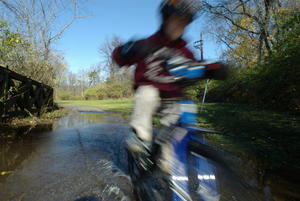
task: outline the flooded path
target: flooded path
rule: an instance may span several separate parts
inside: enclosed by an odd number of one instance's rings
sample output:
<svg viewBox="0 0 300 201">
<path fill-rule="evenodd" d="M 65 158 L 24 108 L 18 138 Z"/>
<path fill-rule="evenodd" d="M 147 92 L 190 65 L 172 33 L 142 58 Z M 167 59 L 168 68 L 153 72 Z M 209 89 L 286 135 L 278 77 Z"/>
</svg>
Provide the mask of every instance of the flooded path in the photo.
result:
<svg viewBox="0 0 300 201">
<path fill-rule="evenodd" d="M 126 156 L 124 149 L 124 140 L 129 132 L 129 127 L 125 124 L 120 123 L 120 119 L 114 117 L 114 115 L 107 115 L 106 119 L 100 115 L 101 111 L 84 111 L 85 107 L 80 110 L 74 110 L 54 124 L 52 132 L 36 133 L 29 136 L 24 136 L 5 147 L 2 143 L 1 152 L 2 157 L 1 161 L 0 170 L 12 171 L 11 174 L 0 177 L 0 201 L 14 200 L 31 201 L 64 200 L 68 201 L 101 200 L 105 201 L 116 200 L 133 200 L 132 195 L 132 189 L 130 180 L 125 173 L 127 165 Z M 100 123 L 97 118 L 102 118 Z M 90 115 L 91 119 L 84 115 Z M 3 156 L 3 151 L 7 154 Z"/>
<path fill-rule="evenodd" d="M 0 172 L 5 172 L 0 177 L 0 201 L 100 201 L 134 201 L 131 181 L 127 174 L 127 158 L 124 146 L 125 137 L 131 132 L 126 119 L 119 114 L 88 107 L 74 107 L 69 113 L 51 126 L 26 130 L 19 130 L 19 137 L 12 139 L 8 138 L 0 139 Z M 222 167 L 218 167 L 221 197 L 220 201 L 257 201 L 295 201 L 300 197 L 295 188 L 300 185 L 290 183 L 273 176 L 263 174 L 264 168 L 260 167 L 260 162 L 250 157 L 243 160 L 232 157 L 225 159 L 231 163 L 238 165 L 235 171 L 239 171 L 246 183 L 242 185 L 235 176 L 230 174 Z M 260 195 L 247 199 L 245 195 L 251 191 Z M 236 198 L 243 197 L 243 199 Z"/>
</svg>

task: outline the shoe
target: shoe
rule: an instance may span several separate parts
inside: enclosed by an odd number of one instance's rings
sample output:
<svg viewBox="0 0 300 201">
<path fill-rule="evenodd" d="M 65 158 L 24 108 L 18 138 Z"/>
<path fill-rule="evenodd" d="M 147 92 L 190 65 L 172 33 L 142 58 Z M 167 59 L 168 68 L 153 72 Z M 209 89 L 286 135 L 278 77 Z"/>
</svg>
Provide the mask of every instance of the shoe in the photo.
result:
<svg viewBox="0 0 300 201">
<path fill-rule="evenodd" d="M 151 142 L 146 142 L 137 137 L 135 134 L 131 134 L 126 140 L 126 146 L 129 151 L 136 153 L 149 153 L 150 147 Z"/>
</svg>

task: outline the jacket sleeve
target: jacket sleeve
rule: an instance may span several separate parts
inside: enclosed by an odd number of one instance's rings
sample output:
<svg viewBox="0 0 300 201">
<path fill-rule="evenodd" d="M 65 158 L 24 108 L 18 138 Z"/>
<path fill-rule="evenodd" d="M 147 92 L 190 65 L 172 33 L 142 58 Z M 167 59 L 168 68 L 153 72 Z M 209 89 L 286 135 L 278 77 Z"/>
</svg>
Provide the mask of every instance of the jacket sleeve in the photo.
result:
<svg viewBox="0 0 300 201">
<path fill-rule="evenodd" d="M 116 48 L 113 51 L 112 56 L 112 60 L 121 67 L 128 65 L 128 66 L 133 64 L 128 58 L 124 57 L 121 53 L 122 46 L 120 46 Z"/>
<path fill-rule="evenodd" d="M 143 41 L 139 41 L 133 42 L 131 41 L 114 49 L 112 55 L 112 60 L 116 62 L 120 67 L 133 65 L 134 64 L 138 62 L 141 58 L 142 57 L 138 55 L 139 52 L 135 49 L 137 49 L 137 45 L 135 44 L 139 44 L 143 43 Z"/>
</svg>

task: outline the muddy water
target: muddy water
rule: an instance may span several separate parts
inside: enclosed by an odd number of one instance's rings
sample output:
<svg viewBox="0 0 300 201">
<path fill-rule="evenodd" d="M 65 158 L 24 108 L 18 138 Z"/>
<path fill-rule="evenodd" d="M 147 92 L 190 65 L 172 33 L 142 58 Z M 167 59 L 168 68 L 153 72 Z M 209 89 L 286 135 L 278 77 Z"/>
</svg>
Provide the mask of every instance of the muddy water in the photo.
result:
<svg viewBox="0 0 300 201">
<path fill-rule="evenodd" d="M 107 201 L 114 200 L 119 201 L 134 200 L 132 193 L 132 185 L 127 175 L 127 168 L 126 154 L 124 150 L 124 141 L 129 132 L 129 128 L 124 118 L 117 114 L 86 107 L 80 107 L 73 110 L 50 127 L 44 128 L 43 126 L 16 131 L 17 138 L 11 138 L 0 139 L 0 172 L 4 173 L 0 177 L 0 201 L 14 200 L 35 201 L 59 200 L 74 201 Z M 272 174 L 267 174 L 265 170 L 267 165 L 249 154 L 242 159 L 224 154 L 224 158 L 231 164 L 235 166 L 235 170 L 239 174 L 233 174 L 224 167 L 217 166 L 219 179 L 221 201 L 229 200 L 242 201 L 253 201 L 257 200 L 266 201 L 290 201 L 299 200 L 299 195 L 297 191 L 297 184 L 289 182 Z"/>
<path fill-rule="evenodd" d="M 127 124 L 122 124 L 122 119 L 111 113 L 84 111 L 72 111 L 66 116 L 53 125 L 53 130 L 46 132 L 37 132 L 33 129 L 18 138 L 10 139 L 2 139 L 0 153 L 0 172 L 5 174 L 0 176 L 0 201 L 15 200 L 28 200 L 32 201 L 63 200 L 73 201 L 78 200 L 108 200 L 134 200 L 132 194 L 132 188 L 130 180 L 126 174 L 127 163 L 124 148 L 124 140 L 129 131 Z"/>
</svg>

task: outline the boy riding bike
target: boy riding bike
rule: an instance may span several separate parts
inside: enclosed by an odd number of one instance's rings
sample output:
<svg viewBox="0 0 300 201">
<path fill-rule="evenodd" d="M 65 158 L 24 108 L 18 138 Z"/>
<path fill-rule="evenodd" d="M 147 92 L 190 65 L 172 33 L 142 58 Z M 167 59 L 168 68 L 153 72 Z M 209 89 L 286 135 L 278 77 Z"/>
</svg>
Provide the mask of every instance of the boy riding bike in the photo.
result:
<svg viewBox="0 0 300 201">
<path fill-rule="evenodd" d="M 152 119 L 155 112 L 160 108 L 160 121 L 163 126 L 168 127 L 175 125 L 179 118 L 181 113 L 180 105 L 178 101 L 183 97 L 183 88 L 182 81 L 188 79 L 203 79 L 207 78 L 222 79 L 226 73 L 224 65 L 217 63 L 211 65 L 201 66 L 204 68 L 191 68 L 192 64 L 197 62 L 193 54 L 186 46 L 187 42 L 181 38 L 184 33 L 186 28 L 195 18 L 199 8 L 196 4 L 196 1 L 188 0 L 167 0 L 162 2 L 160 9 L 162 23 L 158 31 L 148 38 L 141 40 L 128 42 L 116 48 L 113 52 L 113 60 L 120 66 L 128 66 L 136 64 L 134 76 L 135 80 L 134 87 L 135 92 L 134 101 L 134 106 L 130 124 L 134 133 L 127 140 L 127 148 L 133 152 L 145 152 L 150 149 L 150 146 L 153 139 L 152 130 Z M 168 156 L 167 145 L 161 166 L 164 171 L 168 172 L 168 166 L 167 162 Z"/>
</svg>

